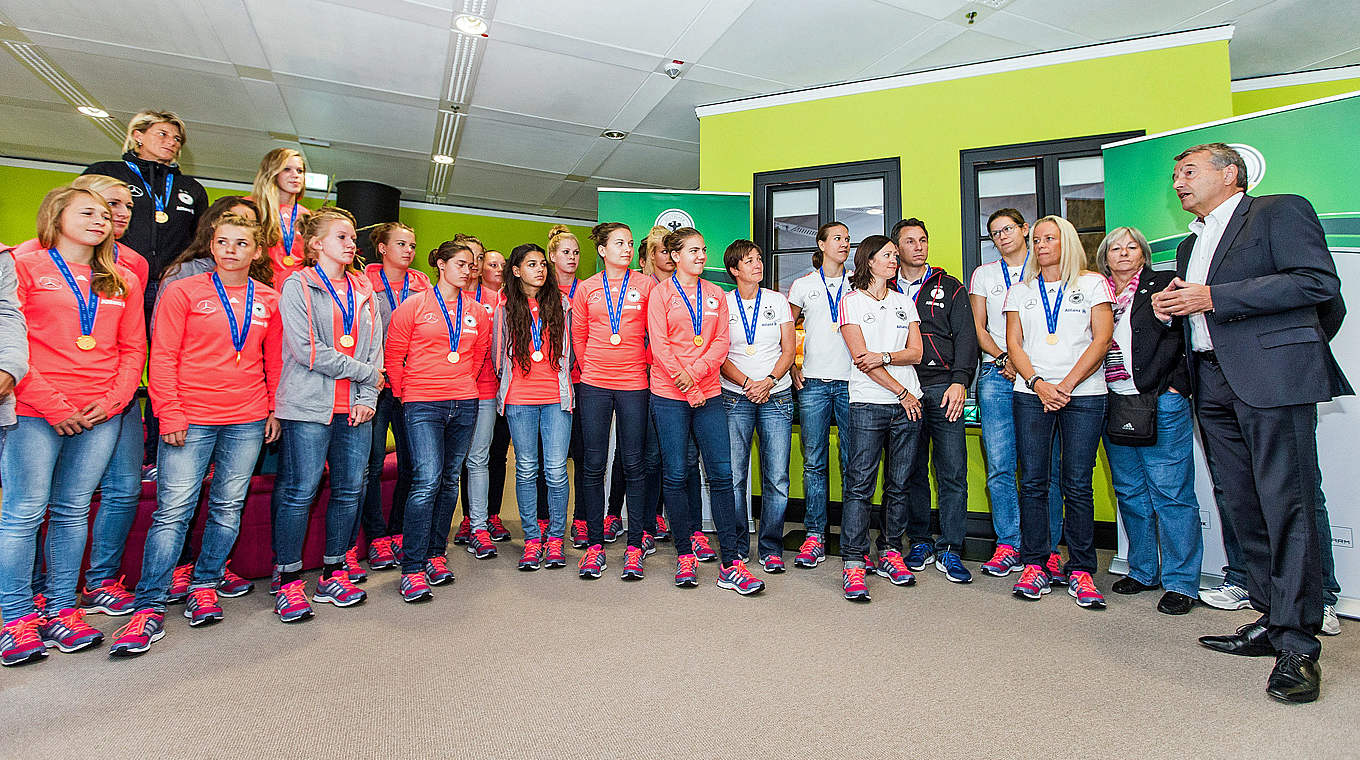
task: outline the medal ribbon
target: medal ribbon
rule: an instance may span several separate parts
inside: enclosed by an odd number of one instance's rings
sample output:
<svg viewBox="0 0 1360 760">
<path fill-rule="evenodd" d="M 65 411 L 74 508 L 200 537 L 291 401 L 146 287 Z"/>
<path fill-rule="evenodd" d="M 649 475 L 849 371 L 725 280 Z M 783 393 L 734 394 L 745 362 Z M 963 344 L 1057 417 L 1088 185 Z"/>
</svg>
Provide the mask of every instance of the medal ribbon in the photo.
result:
<svg viewBox="0 0 1360 760">
<path fill-rule="evenodd" d="M 684 303 L 691 316 L 692 324 L 695 336 L 700 336 L 702 331 L 703 317 L 702 286 L 702 281 L 696 282 L 696 297 L 695 302 L 698 306 L 697 313 L 694 305 L 692 305 L 674 273 L 671 278 L 674 286 L 681 296 Z"/>
<path fill-rule="evenodd" d="M 431 288 L 438 303 L 448 330 L 449 337 L 450 351 L 456 353 L 460 342 L 463 316 L 463 308 L 462 295 L 460 291 L 456 291 L 457 304 L 456 313 L 456 322 L 452 319 L 442 296 L 439 292 L 437 287 Z"/>
<path fill-rule="evenodd" d="M 818 272 L 822 279 L 831 313 L 831 318 L 833 323 L 838 323 L 839 319 L 839 305 L 841 301 L 844 289 L 845 279 L 843 272 L 840 283 L 837 291 L 833 299 L 823 270 L 819 267 Z"/>
<path fill-rule="evenodd" d="M 124 162 L 133 173 L 137 176 L 152 199 L 155 211 L 160 212 L 164 212 L 170 201 L 172 190 L 173 178 L 174 174 L 167 169 L 167 173 L 165 185 L 164 198 L 158 197 L 154 192 L 138 167 L 134 162 L 125 160 Z"/>
<path fill-rule="evenodd" d="M 319 265 L 314 265 L 316 272 L 330 294 L 341 313 L 344 334 L 350 334 L 353 328 L 355 313 L 355 302 L 353 288 L 346 277 L 348 304 L 348 311 L 339 297 L 329 278 Z"/>
<path fill-rule="evenodd" d="M 55 248 L 51 248 L 48 253 L 67 282 L 69 288 L 76 298 L 82 335 L 91 335 L 93 331 L 99 303 L 91 279 L 90 292 L 88 302 L 83 296 L 76 281 L 67 264 Z"/>
<path fill-rule="evenodd" d="M 253 311 L 255 289 L 253 280 L 247 280 L 247 293 L 246 297 L 243 324 L 239 327 L 228 296 L 218 274 L 214 271 L 211 278 L 216 289 L 219 299 L 225 310 L 231 335 L 233 346 L 237 354 L 237 361 L 245 345 L 250 328 Z"/>
<path fill-rule="evenodd" d="M 1000 262 L 1003 275 L 1007 290 L 1012 286 L 1012 281 L 1009 272 L 1009 267 L 1005 260 L 1001 258 Z M 1021 271 L 1021 276 L 1023 276 L 1023 272 L 1029 258 L 1029 253 L 1028 250 L 1024 263 L 1022 263 Z"/>
<path fill-rule="evenodd" d="M 396 300 L 389 281 L 384 270 L 380 269 L 380 274 L 384 287 L 385 294 L 392 309 L 395 310 L 399 304 L 404 302 L 410 296 L 409 279 L 409 273 L 404 274 L 400 296 L 400 301 Z M 480 297 L 480 284 L 478 294 Z"/>
<path fill-rule="evenodd" d="M 291 255 L 294 240 L 296 231 L 296 221 L 298 210 L 298 205 L 296 201 L 293 204 L 290 220 L 287 227 L 281 227 L 282 239 L 283 247 L 285 255 Z"/>
<path fill-rule="evenodd" d="M 611 334 L 618 335 L 620 331 L 622 312 L 627 287 L 630 276 L 632 270 L 626 270 L 621 284 L 617 307 L 614 304 L 611 298 L 607 272 L 602 271 L 601 275 L 604 288 L 604 298 L 607 307 L 611 330 Z"/>
<path fill-rule="evenodd" d="M 1056 298 L 1051 307 L 1042 274 L 1038 275 L 1039 289 L 1045 313 L 1047 325 L 1047 330 L 1050 335 L 1055 335 L 1057 328 L 1066 282 L 1059 287 Z"/>
<path fill-rule="evenodd" d="M 763 288 L 758 288 L 753 307 L 752 317 L 749 323 L 747 319 L 739 292 L 736 299 L 738 310 L 742 322 L 747 344 L 753 346 L 758 325 L 758 317 L 760 304 Z"/>
</svg>

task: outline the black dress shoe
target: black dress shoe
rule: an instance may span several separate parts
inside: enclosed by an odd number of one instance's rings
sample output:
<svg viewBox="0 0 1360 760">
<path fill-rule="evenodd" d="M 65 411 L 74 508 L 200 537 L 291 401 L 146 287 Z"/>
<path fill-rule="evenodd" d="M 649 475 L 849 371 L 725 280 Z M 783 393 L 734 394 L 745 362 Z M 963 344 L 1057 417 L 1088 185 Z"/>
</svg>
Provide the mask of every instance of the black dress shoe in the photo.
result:
<svg viewBox="0 0 1360 760">
<path fill-rule="evenodd" d="M 1266 627 L 1260 623 L 1252 623 L 1240 627 L 1235 634 L 1223 636 L 1203 636 L 1198 639 L 1203 646 L 1223 653 L 1254 657 L 1276 655 L 1275 650 L 1268 640 Z"/>
<path fill-rule="evenodd" d="M 1160 598 L 1157 609 L 1160 613 L 1171 615 L 1183 615 L 1188 613 L 1196 603 L 1196 598 L 1175 591 L 1168 591 Z"/>
<path fill-rule="evenodd" d="M 1130 576 L 1127 576 L 1113 583 L 1111 590 L 1118 594 L 1127 595 L 1137 594 L 1143 592 L 1158 589 L 1159 585 L 1150 585 L 1144 584 Z"/>
<path fill-rule="evenodd" d="M 1284 651 L 1278 655 L 1276 664 L 1268 680 L 1267 694 L 1276 700 L 1293 703 L 1306 703 L 1316 700 L 1320 692 L 1321 672 L 1320 665 L 1313 659 L 1301 653 Z"/>
</svg>

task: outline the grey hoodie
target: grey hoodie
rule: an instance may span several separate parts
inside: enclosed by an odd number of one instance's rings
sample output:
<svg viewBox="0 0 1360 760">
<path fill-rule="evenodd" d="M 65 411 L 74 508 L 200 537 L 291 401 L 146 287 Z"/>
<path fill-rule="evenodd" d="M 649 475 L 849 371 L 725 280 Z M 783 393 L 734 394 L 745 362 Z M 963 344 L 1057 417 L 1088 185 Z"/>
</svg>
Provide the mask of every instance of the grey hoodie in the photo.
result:
<svg viewBox="0 0 1360 760">
<path fill-rule="evenodd" d="M 19 307 L 17 297 L 17 281 L 12 251 L 0 252 L 0 369 L 14 377 L 16 385 L 24 378 L 28 368 L 28 344 L 25 318 Z M 0 428 L 16 424 L 14 393 L 10 393 L 0 400 Z"/>
<path fill-rule="evenodd" d="M 365 276 L 351 272 L 347 274 L 355 295 L 354 357 L 337 351 L 333 322 L 336 305 L 314 269 L 308 268 L 293 273 L 282 285 L 279 307 L 283 330 L 281 374 L 275 405 L 275 414 L 279 419 L 323 423 L 332 422 L 336 379 L 350 379 L 350 405 L 376 408 L 378 392 L 383 380 L 383 333 L 371 285 Z M 337 293 L 344 300 L 343 291 Z"/>
</svg>

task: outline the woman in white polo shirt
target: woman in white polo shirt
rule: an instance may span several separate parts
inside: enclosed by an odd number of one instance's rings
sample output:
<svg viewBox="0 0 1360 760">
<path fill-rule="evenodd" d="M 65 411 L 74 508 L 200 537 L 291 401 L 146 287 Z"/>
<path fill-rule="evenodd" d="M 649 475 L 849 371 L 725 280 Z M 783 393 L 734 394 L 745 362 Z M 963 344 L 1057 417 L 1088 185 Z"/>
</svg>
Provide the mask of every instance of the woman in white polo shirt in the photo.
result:
<svg viewBox="0 0 1360 760">
<path fill-rule="evenodd" d="M 728 357 L 721 368 L 722 399 L 727 412 L 736 508 L 739 521 L 746 518 L 747 481 L 753 433 L 760 431 L 761 513 L 757 548 L 761 566 L 768 573 L 783 573 L 785 568 L 782 558 L 783 525 L 790 481 L 789 466 L 793 413 L 792 380 L 788 373 L 794 362 L 796 339 L 788 302 L 780 293 L 759 287 L 764 276 L 761 250 L 750 240 L 736 240 L 724 252 L 724 264 L 738 286 L 727 294 L 731 338 Z"/>
<path fill-rule="evenodd" d="M 799 567 L 815 567 L 826 559 L 825 541 L 828 525 L 830 427 L 834 418 L 838 431 L 839 463 L 844 474 L 848 460 L 847 437 L 849 410 L 847 382 L 853 365 L 838 331 L 842 298 L 851 291 L 845 264 L 851 250 L 850 232 L 844 223 L 833 221 L 820 226 L 816 236 L 818 250 L 812 256 L 812 271 L 793 282 L 788 295 L 793 322 L 802 317 L 804 332 L 804 360 L 801 368 L 795 366 L 791 371 L 798 394 L 801 441 L 804 465 L 805 511 L 804 519 L 807 535 L 793 563 Z"/>
<path fill-rule="evenodd" d="M 1091 578 L 1096 566 L 1092 472 L 1104 422 L 1106 383 L 1100 368 L 1109 349 L 1113 329 L 1112 298 L 1105 277 L 1084 269 L 1085 254 L 1074 226 L 1062 217 L 1046 216 L 1033 225 L 1032 254 L 1021 281 L 1009 289 L 1004 308 L 1007 319 L 1007 351 L 1016 371 L 1013 406 L 1018 457 L 1021 470 L 1020 499 L 1021 561 L 1025 567 L 1013 590 L 1018 597 L 1036 600 L 1050 591 L 1051 574 L 1044 565 L 1050 554 L 1048 495 L 1050 484 L 1050 462 L 1054 432 L 1058 428 L 1061 448 L 1061 489 L 1065 506 L 1064 537 L 1070 553 L 1067 568 L 1069 593 L 1082 607 L 1103 608 L 1106 602 Z"/>
<path fill-rule="evenodd" d="M 870 235 L 857 247 L 851 293 L 843 300 L 840 331 L 854 365 L 848 381 L 850 424 L 841 430 L 849 445 L 841 539 L 844 597 L 852 601 L 869 601 L 865 573 L 872 570 L 897 585 L 911 585 L 916 581 L 903 559 L 901 543 L 907 516 L 907 488 L 921 426 L 921 389 L 914 366 L 923 355 L 918 313 L 912 297 L 888 287 L 898 268 L 897 249 L 886 236 Z M 886 446 L 883 502 L 886 545 L 875 567 L 868 567 L 870 506 L 878 480 L 878 465 Z"/>
</svg>

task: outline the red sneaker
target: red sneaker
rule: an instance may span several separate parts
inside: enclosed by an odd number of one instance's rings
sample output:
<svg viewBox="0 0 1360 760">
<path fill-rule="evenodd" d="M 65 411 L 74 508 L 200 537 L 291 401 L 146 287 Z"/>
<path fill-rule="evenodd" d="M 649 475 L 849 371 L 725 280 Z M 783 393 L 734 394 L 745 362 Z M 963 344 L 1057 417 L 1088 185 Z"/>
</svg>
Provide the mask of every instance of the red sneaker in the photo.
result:
<svg viewBox="0 0 1360 760">
<path fill-rule="evenodd" d="M 371 541 L 368 551 L 369 568 L 376 571 L 397 567 L 398 562 L 392 548 L 392 540 L 387 537 L 379 537 Z"/>
<path fill-rule="evenodd" d="M 355 584 L 362 583 L 367 580 L 367 574 L 360 564 L 358 557 L 357 546 L 347 550 L 344 556 L 344 567 L 350 582 Z"/>
<path fill-rule="evenodd" d="M 43 643 L 65 653 L 70 653 L 93 647 L 102 642 L 104 637 L 102 633 L 85 622 L 85 614 L 83 610 L 69 607 L 52 616 L 41 621 L 39 630 Z"/>
<path fill-rule="evenodd" d="M 564 551 L 564 539 L 559 537 L 552 537 L 547 540 L 547 547 L 543 565 L 546 568 L 558 568 L 565 567 L 567 564 Z"/>
<path fill-rule="evenodd" d="M 625 558 L 625 565 L 621 574 L 621 579 L 626 580 L 641 580 L 644 576 L 644 571 L 643 566 L 645 554 L 641 547 L 627 547 Z"/>
<path fill-rule="evenodd" d="M 597 544 L 588 548 L 578 565 L 579 576 L 583 579 L 597 579 L 602 576 L 602 571 L 607 568 L 605 553 L 603 547 Z"/>
<path fill-rule="evenodd" d="M 188 563 L 174 568 L 170 586 L 168 590 L 166 603 L 173 604 L 184 602 L 189 593 L 194 567 L 193 563 Z"/>
<path fill-rule="evenodd" d="M 224 598 L 236 598 L 250 593 L 255 586 L 252 582 L 231 571 L 228 564 L 224 569 L 223 577 L 217 589 L 218 595 Z"/>
<path fill-rule="evenodd" d="M 717 559 L 717 554 L 710 546 L 707 536 L 701 532 L 697 531 L 691 536 L 692 548 L 692 552 L 699 562 L 709 562 Z"/>
<path fill-rule="evenodd" d="M 661 515 L 657 515 L 655 523 L 655 539 L 658 541 L 667 541 L 672 537 L 666 519 Z"/>
<path fill-rule="evenodd" d="M 488 519 L 487 523 L 488 527 L 488 532 L 492 541 L 499 542 L 503 542 L 511 540 L 512 536 L 510 532 L 504 525 L 499 515 L 491 515 Z"/>
<path fill-rule="evenodd" d="M 0 665 L 15 666 L 38 661 L 46 658 L 48 654 L 46 646 L 43 642 L 39 632 L 43 619 L 37 611 L 7 623 L 0 630 Z"/>
<path fill-rule="evenodd" d="M 106 580 L 97 587 L 91 588 L 87 586 L 82 593 L 82 608 L 88 612 L 97 612 L 112 616 L 130 615 L 133 611 L 134 595 L 127 590 L 120 578 L 116 580 Z"/>
<path fill-rule="evenodd" d="M 583 549 L 588 546 L 588 528 L 586 520 L 575 520 L 572 524 L 572 537 L 574 548 Z M 540 526 L 542 529 L 544 521 L 540 521 Z M 546 536 L 546 531 L 542 534 Z"/>
<path fill-rule="evenodd" d="M 607 515 L 604 519 L 603 529 L 605 542 L 610 543 L 617 541 L 623 531 L 623 525 L 621 517 L 612 515 Z"/>
<path fill-rule="evenodd" d="M 461 522 L 452 542 L 458 545 L 465 545 L 469 543 L 471 536 L 471 523 L 469 517 L 464 517 Z"/>
<path fill-rule="evenodd" d="M 523 554 L 518 564 L 518 569 L 522 571 L 535 571 L 539 569 L 542 561 L 542 546 L 539 540 L 531 539 L 526 541 Z"/>
</svg>

